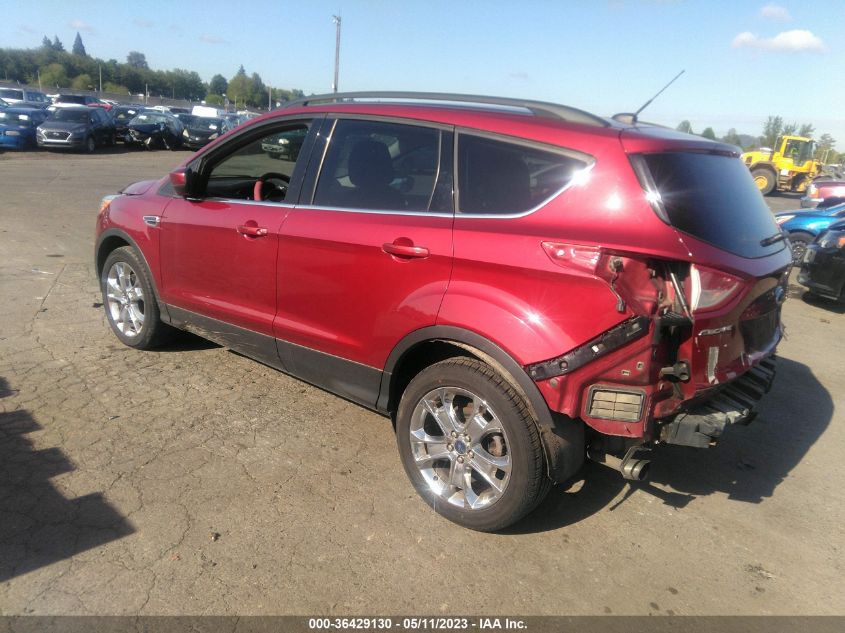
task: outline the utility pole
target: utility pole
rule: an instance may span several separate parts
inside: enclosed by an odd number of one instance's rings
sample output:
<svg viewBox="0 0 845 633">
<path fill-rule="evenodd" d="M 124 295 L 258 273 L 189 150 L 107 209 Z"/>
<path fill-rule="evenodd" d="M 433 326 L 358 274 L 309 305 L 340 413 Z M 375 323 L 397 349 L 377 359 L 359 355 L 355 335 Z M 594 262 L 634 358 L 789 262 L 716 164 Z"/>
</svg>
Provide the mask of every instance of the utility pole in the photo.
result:
<svg viewBox="0 0 845 633">
<path fill-rule="evenodd" d="M 268 112 L 273 109 L 272 108 L 272 87 L 268 86 Z"/>
<path fill-rule="evenodd" d="M 335 59 L 334 72 L 333 93 L 338 93 L 339 66 L 339 56 L 341 32 L 341 17 L 333 14 L 332 20 L 336 27 L 336 36 Z"/>
<path fill-rule="evenodd" d="M 102 93 L 102 71 L 101 66 L 102 65 L 98 64 L 99 74 L 99 92 Z"/>
<path fill-rule="evenodd" d="M 43 92 L 40 75 L 40 68 L 37 72 L 38 81 L 39 89 L 40 92 Z"/>
</svg>

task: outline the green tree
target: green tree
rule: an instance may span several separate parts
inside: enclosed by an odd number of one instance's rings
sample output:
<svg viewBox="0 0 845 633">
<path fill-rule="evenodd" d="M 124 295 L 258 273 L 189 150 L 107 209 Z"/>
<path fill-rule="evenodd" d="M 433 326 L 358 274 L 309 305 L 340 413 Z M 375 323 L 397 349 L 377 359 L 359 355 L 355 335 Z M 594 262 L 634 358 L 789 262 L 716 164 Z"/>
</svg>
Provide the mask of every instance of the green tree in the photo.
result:
<svg viewBox="0 0 845 633">
<path fill-rule="evenodd" d="M 716 135 L 712 127 L 707 127 L 702 131 L 701 136 L 708 139 L 712 140 L 716 140 Z"/>
<path fill-rule="evenodd" d="M 71 82 L 71 87 L 75 90 L 88 90 L 93 88 L 93 81 L 90 75 L 86 74 L 80 74 L 73 78 Z"/>
<path fill-rule="evenodd" d="M 137 51 L 130 51 L 127 57 L 127 65 L 131 67 L 131 68 L 148 70 L 149 67 L 144 54 Z"/>
<path fill-rule="evenodd" d="M 227 80 L 221 74 L 216 74 L 210 80 L 208 88 L 208 92 L 212 94 L 219 95 L 226 93 L 227 88 L 228 84 Z"/>
<path fill-rule="evenodd" d="M 128 94 L 129 92 L 128 87 L 114 83 L 108 81 L 103 84 L 103 91 L 107 93 L 122 94 Z"/>
<path fill-rule="evenodd" d="M 87 57 L 86 50 L 84 46 L 79 32 L 77 32 L 72 48 L 72 54 L 82 57 Z"/>
<path fill-rule="evenodd" d="M 42 41 L 42 48 L 46 50 L 52 50 L 52 43 L 50 39 L 45 35 Z"/>
<path fill-rule="evenodd" d="M 683 120 L 677 127 L 676 129 L 681 132 L 689 134 L 694 134 L 691 124 L 688 120 Z"/>
<path fill-rule="evenodd" d="M 57 35 L 54 35 L 54 39 L 52 43 L 52 49 L 58 52 L 63 52 L 65 51 L 64 47 L 62 43 L 59 39 Z"/>
<path fill-rule="evenodd" d="M 769 115 L 764 126 L 763 133 L 760 139 L 763 146 L 774 148 L 779 137 L 783 134 L 784 127 L 782 117 Z"/>
<path fill-rule="evenodd" d="M 234 102 L 236 109 L 239 103 L 245 104 L 246 100 L 250 95 L 251 84 L 250 80 L 247 76 L 244 67 L 241 65 L 235 76 L 228 82 L 226 94 L 230 101 Z"/>
<path fill-rule="evenodd" d="M 722 139 L 723 142 L 741 147 L 742 145 L 741 140 L 735 128 L 730 128 L 727 133 Z"/>
<path fill-rule="evenodd" d="M 208 93 L 205 98 L 205 103 L 209 105 L 224 105 L 224 100 L 222 96 L 214 93 Z"/>
<path fill-rule="evenodd" d="M 44 86 L 57 87 L 65 87 L 69 85 L 69 81 L 64 66 L 58 63 L 53 63 L 39 68 L 42 83 Z"/>
<path fill-rule="evenodd" d="M 814 132 L 814 126 L 811 124 L 802 124 L 798 131 L 798 135 L 806 137 L 812 137 Z"/>
</svg>

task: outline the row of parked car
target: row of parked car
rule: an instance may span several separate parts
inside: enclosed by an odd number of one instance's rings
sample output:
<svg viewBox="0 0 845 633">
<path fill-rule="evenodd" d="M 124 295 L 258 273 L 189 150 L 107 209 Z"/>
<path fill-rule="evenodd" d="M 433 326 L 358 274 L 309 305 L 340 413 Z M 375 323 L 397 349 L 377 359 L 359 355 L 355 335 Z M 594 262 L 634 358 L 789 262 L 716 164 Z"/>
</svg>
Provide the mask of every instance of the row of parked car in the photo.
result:
<svg viewBox="0 0 845 633">
<path fill-rule="evenodd" d="M 216 112 L 208 108 L 199 108 L 199 115 L 185 108 L 157 106 L 149 107 L 139 104 L 122 105 L 86 95 L 58 94 L 52 102 L 45 94 L 21 89 L 0 88 L 0 149 L 31 149 L 37 147 L 48 149 L 72 149 L 94 152 L 98 146 L 113 146 L 118 142 L 153 149 L 198 149 L 248 119 L 249 115 L 227 113 L 209 117 Z"/>
</svg>

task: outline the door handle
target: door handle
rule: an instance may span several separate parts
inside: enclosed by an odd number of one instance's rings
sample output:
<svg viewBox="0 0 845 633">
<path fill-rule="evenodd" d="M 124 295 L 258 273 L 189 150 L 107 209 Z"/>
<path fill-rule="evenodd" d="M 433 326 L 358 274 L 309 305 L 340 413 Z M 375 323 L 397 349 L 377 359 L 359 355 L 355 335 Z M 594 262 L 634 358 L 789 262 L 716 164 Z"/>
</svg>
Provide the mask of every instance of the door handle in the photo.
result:
<svg viewBox="0 0 845 633">
<path fill-rule="evenodd" d="M 246 225 L 241 225 L 237 227 L 237 232 L 240 234 L 251 237 L 262 237 L 268 235 L 268 230 L 262 227 L 254 226 L 248 224 Z"/>
<path fill-rule="evenodd" d="M 429 256 L 429 249 L 424 247 L 416 246 L 409 244 L 397 243 L 399 240 L 392 243 L 383 243 L 382 250 L 386 253 L 399 257 L 410 258 L 425 258 Z"/>
</svg>

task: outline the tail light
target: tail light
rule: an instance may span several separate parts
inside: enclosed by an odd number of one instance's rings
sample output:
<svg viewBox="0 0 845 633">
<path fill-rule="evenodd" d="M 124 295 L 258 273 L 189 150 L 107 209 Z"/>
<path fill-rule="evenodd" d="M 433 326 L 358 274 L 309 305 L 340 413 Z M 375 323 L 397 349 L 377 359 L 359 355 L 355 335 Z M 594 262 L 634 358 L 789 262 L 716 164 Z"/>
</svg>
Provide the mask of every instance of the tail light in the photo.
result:
<svg viewBox="0 0 845 633">
<path fill-rule="evenodd" d="M 743 287 L 742 280 L 726 273 L 693 264 L 690 269 L 691 311 L 696 312 L 717 309 L 726 305 L 737 296 Z"/>
</svg>

